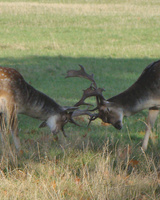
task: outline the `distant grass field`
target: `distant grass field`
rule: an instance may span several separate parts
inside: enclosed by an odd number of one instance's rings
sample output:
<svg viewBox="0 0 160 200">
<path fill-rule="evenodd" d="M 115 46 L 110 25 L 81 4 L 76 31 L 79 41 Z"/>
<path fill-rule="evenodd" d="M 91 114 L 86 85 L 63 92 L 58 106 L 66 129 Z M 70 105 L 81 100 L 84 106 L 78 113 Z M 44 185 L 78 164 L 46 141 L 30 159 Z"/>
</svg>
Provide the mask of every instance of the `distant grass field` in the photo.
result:
<svg viewBox="0 0 160 200">
<path fill-rule="evenodd" d="M 87 80 L 75 79 L 65 79 L 66 71 L 70 69 L 78 69 L 78 64 L 83 65 L 88 73 L 93 73 L 98 86 L 105 88 L 104 97 L 108 98 L 128 88 L 139 76 L 145 67 L 152 62 L 158 60 L 160 56 L 160 44 L 159 40 L 160 32 L 160 2 L 156 0 L 151 1 L 139 0 L 114 0 L 110 1 L 100 0 L 54 0 L 24 1 L 18 0 L 12 1 L 0 0 L 0 66 L 16 68 L 32 86 L 48 95 L 62 105 L 72 106 L 79 100 L 82 94 L 82 90 L 87 88 L 90 84 Z M 160 199 L 159 176 L 159 160 L 160 152 L 158 135 L 155 147 L 150 141 L 146 154 L 140 149 L 145 129 L 145 120 L 148 111 L 144 111 L 124 120 L 124 128 L 118 132 L 114 127 L 102 125 L 100 119 L 94 122 L 87 128 L 87 118 L 80 118 L 79 122 L 83 127 L 76 127 L 70 124 L 66 125 L 67 139 L 60 132 L 58 141 L 49 139 L 49 129 L 38 129 L 40 121 L 24 116 L 19 116 L 20 136 L 24 152 L 20 158 L 13 160 L 10 156 L 10 152 L 1 151 L 0 176 L 0 199 L 72 199 L 121 200 Z M 156 133 L 160 133 L 160 125 L 158 120 L 155 129 Z M 90 102 L 95 103 L 94 98 Z"/>
</svg>

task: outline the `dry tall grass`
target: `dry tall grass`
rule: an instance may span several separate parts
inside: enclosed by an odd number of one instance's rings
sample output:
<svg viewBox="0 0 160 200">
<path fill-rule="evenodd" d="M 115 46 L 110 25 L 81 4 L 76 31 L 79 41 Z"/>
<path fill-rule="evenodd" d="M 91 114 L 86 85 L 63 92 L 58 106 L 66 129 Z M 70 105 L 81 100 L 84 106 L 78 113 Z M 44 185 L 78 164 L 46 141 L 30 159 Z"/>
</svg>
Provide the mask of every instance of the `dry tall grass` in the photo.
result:
<svg viewBox="0 0 160 200">
<path fill-rule="evenodd" d="M 160 181 L 159 176 L 159 161 L 153 159 L 153 157 L 146 156 L 145 153 L 139 150 L 139 156 L 138 160 L 129 158 L 131 154 L 130 147 L 126 148 L 122 148 L 118 147 L 118 149 L 114 151 L 109 151 L 109 143 L 104 145 L 103 149 L 97 152 L 94 152 L 90 149 L 76 150 L 71 148 L 65 149 L 61 146 L 62 151 L 56 155 L 51 157 L 45 145 L 47 145 L 48 150 L 53 147 L 46 142 L 43 146 L 36 142 L 30 148 L 29 146 L 32 142 L 30 141 L 27 147 L 31 151 L 32 155 L 27 159 L 24 158 L 25 154 L 19 158 L 17 168 L 10 162 L 10 154 L 2 154 L 1 157 L 0 179 L 0 199 L 36 199 L 34 200 L 41 199 L 79 199 L 84 200 L 88 199 L 105 200 L 116 200 L 120 199 L 125 200 L 160 199 L 160 190 L 159 185 Z M 15 158 L 16 160 L 16 155 L 14 153 Z M 10 150 L 12 148 L 8 146 Z"/>
<path fill-rule="evenodd" d="M 126 200 L 131 200 L 160 199 L 160 190 L 159 185 L 160 181 L 160 177 L 158 157 L 148 156 L 141 150 L 132 149 L 129 145 L 126 148 L 121 145 L 115 145 L 113 150 L 113 145 L 108 140 L 99 150 L 95 150 L 89 140 L 86 145 L 82 144 L 81 148 L 68 144 L 63 137 L 63 142 L 52 141 L 48 135 L 41 135 L 40 138 L 35 140 L 29 139 L 22 141 L 23 145 L 24 153 L 23 155 L 17 155 L 10 134 L 9 124 L 7 127 L 3 118 L 1 120 L 1 140 L 2 138 L 0 157 L 0 199 L 10 199 L 8 200 L 17 199 L 51 199 L 64 200 L 66 199 L 89 200 L 93 199 L 98 200 L 115 200 L 119 199 Z M 78 144 L 84 143 L 79 138 Z M 134 159 L 137 151 L 138 157 Z M 55 148 L 53 153 L 51 152 L 52 148 Z M 134 157 L 132 154 L 134 151 Z"/>
</svg>

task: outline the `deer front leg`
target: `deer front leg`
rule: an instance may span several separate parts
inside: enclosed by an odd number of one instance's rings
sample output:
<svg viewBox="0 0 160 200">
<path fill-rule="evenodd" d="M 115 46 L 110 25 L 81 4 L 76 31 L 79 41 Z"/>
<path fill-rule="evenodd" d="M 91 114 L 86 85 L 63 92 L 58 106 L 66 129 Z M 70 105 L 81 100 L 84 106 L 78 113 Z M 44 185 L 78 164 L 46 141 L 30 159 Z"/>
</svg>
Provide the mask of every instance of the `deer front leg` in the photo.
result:
<svg viewBox="0 0 160 200">
<path fill-rule="evenodd" d="M 144 139 L 142 145 L 142 147 L 144 151 L 147 150 L 148 143 L 150 134 L 151 132 L 152 136 L 151 138 L 154 144 L 155 142 L 155 136 L 152 131 L 152 129 L 154 125 L 157 118 L 159 112 L 158 108 L 154 107 L 155 108 L 151 108 L 150 107 L 149 112 L 147 120 L 147 125 L 145 134 Z"/>
</svg>

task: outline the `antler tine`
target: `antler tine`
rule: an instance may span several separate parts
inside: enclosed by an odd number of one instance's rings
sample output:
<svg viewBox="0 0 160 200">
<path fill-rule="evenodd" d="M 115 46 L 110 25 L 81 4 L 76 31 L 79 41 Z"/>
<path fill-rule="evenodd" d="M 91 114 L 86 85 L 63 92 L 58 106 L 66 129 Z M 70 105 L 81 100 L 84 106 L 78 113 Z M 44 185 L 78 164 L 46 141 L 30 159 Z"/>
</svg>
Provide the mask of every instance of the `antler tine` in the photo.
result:
<svg viewBox="0 0 160 200">
<path fill-rule="evenodd" d="M 68 137 L 67 136 L 65 132 L 64 127 L 61 128 L 63 129 L 61 129 L 64 136 L 64 137 Z"/>
<path fill-rule="evenodd" d="M 96 89 L 97 87 L 96 83 L 93 77 L 93 74 L 90 75 L 86 73 L 86 72 L 83 66 L 81 65 L 79 65 L 81 69 L 79 70 L 71 70 L 67 71 L 67 75 L 66 78 L 73 77 L 79 77 L 84 78 L 90 80 L 93 84 Z"/>
<path fill-rule="evenodd" d="M 84 102 L 86 98 L 91 97 L 89 96 L 94 96 L 93 92 L 94 94 L 94 92 L 91 87 L 89 88 L 88 88 L 85 90 L 83 90 L 83 94 L 80 100 L 79 99 L 79 103 L 78 101 L 74 106 L 86 105 L 90 106 L 88 105 L 92 106 L 92 104 L 86 103 Z"/>
<path fill-rule="evenodd" d="M 83 115 L 87 115 L 91 117 L 91 118 L 94 117 L 95 114 L 90 112 L 88 109 L 82 110 L 78 110 L 80 109 L 76 110 L 72 113 L 72 117 L 77 117 Z"/>
<path fill-rule="evenodd" d="M 83 95 L 80 100 L 80 101 L 75 104 L 74 106 L 85 105 L 91 105 L 93 104 L 86 103 L 84 102 L 86 98 L 87 99 L 89 97 L 97 96 L 95 97 L 97 97 L 97 101 L 98 101 L 98 97 L 100 97 L 100 99 L 104 99 L 103 94 L 102 96 L 102 92 L 105 90 L 102 88 L 93 88 L 91 85 L 90 87 L 85 90 L 84 89 Z"/>
<path fill-rule="evenodd" d="M 88 127 L 92 121 L 96 120 L 99 116 L 99 113 L 95 113 L 95 115 L 94 113 L 92 117 L 90 117 L 89 122 L 87 126 Z"/>
<path fill-rule="evenodd" d="M 99 117 L 99 113 L 92 113 L 88 111 L 90 110 L 87 109 L 85 110 L 75 110 L 72 115 L 72 117 L 77 117 L 83 115 L 87 115 L 91 118 L 89 118 L 89 122 L 87 126 L 89 126 L 91 122 Z"/>
</svg>

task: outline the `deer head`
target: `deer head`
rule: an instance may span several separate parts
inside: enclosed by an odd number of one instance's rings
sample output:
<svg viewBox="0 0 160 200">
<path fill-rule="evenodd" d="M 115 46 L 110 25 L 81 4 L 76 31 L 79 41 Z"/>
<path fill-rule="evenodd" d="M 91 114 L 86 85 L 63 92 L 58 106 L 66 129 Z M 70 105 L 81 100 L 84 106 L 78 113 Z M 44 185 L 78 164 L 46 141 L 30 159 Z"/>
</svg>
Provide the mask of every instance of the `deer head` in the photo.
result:
<svg viewBox="0 0 160 200">
<path fill-rule="evenodd" d="M 48 126 L 50 129 L 53 135 L 54 133 L 54 135 L 58 134 L 59 131 L 62 131 L 64 136 L 66 137 L 67 136 L 65 132 L 64 127 L 64 126 L 69 122 L 74 124 L 78 126 L 80 125 L 76 123 L 73 118 L 73 114 L 75 117 L 75 111 L 79 108 L 77 107 L 62 107 L 62 111 L 55 115 L 51 116 L 45 121 L 40 124 L 39 128 L 42 128 Z M 77 117 L 79 112 L 77 110 Z"/>
<path fill-rule="evenodd" d="M 123 126 L 122 122 L 123 118 L 123 109 L 115 103 L 107 101 L 108 100 L 104 100 L 103 103 L 104 104 L 100 107 L 99 112 L 100 117 L 102 120 L 104 122 L 112 124 L 116 129 L 121 130 Z"/>
</svg>

